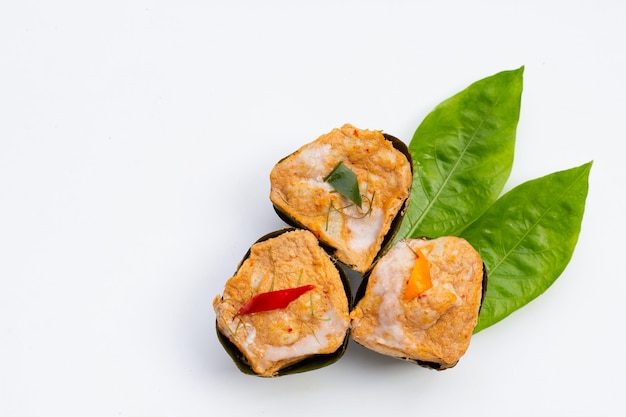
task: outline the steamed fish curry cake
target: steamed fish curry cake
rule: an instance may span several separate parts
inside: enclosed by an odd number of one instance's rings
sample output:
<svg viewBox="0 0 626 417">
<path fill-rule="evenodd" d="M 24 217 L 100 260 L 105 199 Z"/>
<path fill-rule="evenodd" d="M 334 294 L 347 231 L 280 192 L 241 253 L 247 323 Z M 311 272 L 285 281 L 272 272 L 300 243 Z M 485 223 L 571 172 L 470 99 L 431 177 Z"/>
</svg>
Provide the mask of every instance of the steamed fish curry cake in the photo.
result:
<svg viewBox="0 0 626 417">
<path fill-rule="evenodd" d="M 459 237 L 443 237 L 432 240 L 420 239 L 408 239 L 397 242 L 377 263 L 369 275 L 364 295 L 351 313 L 353 339 L 358 343 L 374 351 L 391 356 L 406 359 L 438 369 L 445 369 L 455 365 L 468 348 L 473 331 L 477 323 L 481 303 L 484 273 L 481 257 L 468 242 Z"/>
<path fill-rule="evenodd" d="M 349 327 L 349 302 L 339 271 L 329 256 L 321 247 L 313 234 L 305 230 L 290 230 L 275 237 L 255 243 L 251 248 L 248 257 L 243 260 L 234 276 L 227 281 L 223 294 L 215 298 L 213 304 L 216 313 L 218 330 L 232 342 L 244 355 L 250 367 L 258 374 L 264 376 L 273 376 L 281 369 L 312 355 L 333 353 L 343 346 Z"/>
<path fill-rule="evenodd" d="M 396 216 L 403 208 L 409 197 L 412 180 L 412 166 L 406 155 L 394 147 L 381 131 L 359 129 L 347 124 L 323 135 L 282 160 L 275 166 L 270 175 L 271 190 L 270 198 L 279 213 L 294 221 L 296 225 L 309 229 L 323 242 L 335 249 L 334 256 L 348 266 L 362 273 L 368 270 L 379 252 Z"/>
</svg>

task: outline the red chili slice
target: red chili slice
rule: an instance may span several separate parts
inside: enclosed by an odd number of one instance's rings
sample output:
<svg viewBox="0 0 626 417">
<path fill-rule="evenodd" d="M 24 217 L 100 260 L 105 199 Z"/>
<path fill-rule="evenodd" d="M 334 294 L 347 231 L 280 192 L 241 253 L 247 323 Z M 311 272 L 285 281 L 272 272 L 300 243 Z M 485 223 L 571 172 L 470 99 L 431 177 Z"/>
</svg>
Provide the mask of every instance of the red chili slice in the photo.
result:
<svg viewBox="0 0 626 417">
<path fill-rule="evenodd" d="M 249 314 L 287 308 L 285 307 L 305 293 L 315 288 L 315 285 L 305 285 L 299 287 L 273 291 L 257 294 L 241 306 L 233 318 L 233 321 L 238 315 Z"/>
</svg>

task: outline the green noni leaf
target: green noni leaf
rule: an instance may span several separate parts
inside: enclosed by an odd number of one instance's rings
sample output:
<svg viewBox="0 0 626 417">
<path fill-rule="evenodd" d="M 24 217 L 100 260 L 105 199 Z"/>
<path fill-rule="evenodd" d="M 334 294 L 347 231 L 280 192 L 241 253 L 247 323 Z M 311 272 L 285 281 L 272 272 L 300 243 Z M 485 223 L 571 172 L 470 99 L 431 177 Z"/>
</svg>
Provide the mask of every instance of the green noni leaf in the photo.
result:
<svg viewBox="0 0 626 417">
<path fill-rule="evenodd" d="M 546 290 L 560 275 L 570 261 L 578 239 L 586 200 L 591 163 L 533 180 L 519 186 L 498 199 L 512 169 L 517 126 L 520 112 L 524 66 L 516 70 L 504 71 L 476 82 L 437 106 L 418 127 L 409 145 L 415 168 L 410 203 L 395 240 L 414 237 L 463 236 L 481 253 L 489 277 L 486 293 L 475 333 L 494 324 L 531 301 Z"/>
<path fill-rule="evenodd" d="M 519 117 L 524 67 L 514 70 L 501 72 L 476 82 L 440 104 L 426 117 L 416 130 L 409 146 L 414 166 L 414 177 L 409 206 L 396 237 L 396 241 L 404 238 L 424 236 L 434 238 L 445 235 L 457 235 L 463 228 L 481 215 L 497 198 L 503 189 L 512 168 L 517 125 Z"/>
<path fill-rule="evenodd" d="M 592 162 L 577 167 L 558 172 L 521 184 L 504 195 L 478 219 L 460 234 L 479 251 L 487 269 L 488 285 L 475 333 L 494 324 L 542 294 L 558 278 L 569 262 L 579 237 L 588 189 L 588 179 Z"/>
<path fill-rule="evenodd" d="M 340 161 L 324 179 L 324 181 L 329 183 L 335 190 L 361 208 L 362 204 L 362 200 L 357 178 L 355 173 L 341 161 Z"/>
</svg>

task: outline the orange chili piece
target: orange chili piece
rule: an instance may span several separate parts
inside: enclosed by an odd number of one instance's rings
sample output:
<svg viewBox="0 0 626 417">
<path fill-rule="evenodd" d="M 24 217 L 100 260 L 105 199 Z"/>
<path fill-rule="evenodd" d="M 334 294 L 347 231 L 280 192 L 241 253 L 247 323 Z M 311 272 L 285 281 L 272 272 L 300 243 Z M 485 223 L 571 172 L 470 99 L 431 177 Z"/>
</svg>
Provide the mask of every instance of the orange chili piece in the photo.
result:
<svg viewBox="0 0 626 417">
<path fill-rule="evenodd" d="M 285 307 L 305 293 L 315 288 L 315 285 L 305 285 L 294 288 L 272 291 L 257 294 L 245 303 L 241 307 L 234 316 L 233 321 L 238 315 L 249 314 L 287 308 Z"/>
<path fill-rule="evenodd" d="M 428 262 L 426 258 L 419 249 L 412 249 L 416 256 L 416 261 L 414 265 L 403 296 L 404 300 L 408 301 L 412 299 L 432 287 L 432 284 Z"/>
</svg>

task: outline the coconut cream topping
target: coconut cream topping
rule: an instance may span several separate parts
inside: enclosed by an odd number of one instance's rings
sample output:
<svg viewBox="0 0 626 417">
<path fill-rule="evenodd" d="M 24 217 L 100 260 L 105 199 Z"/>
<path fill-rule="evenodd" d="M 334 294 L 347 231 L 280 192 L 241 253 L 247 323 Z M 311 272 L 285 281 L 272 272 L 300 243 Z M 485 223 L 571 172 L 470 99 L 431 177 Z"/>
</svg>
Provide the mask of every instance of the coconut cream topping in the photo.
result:
<svg viewBox="0 0 626 417">
<path fill-rule="evenodd" d="M 310 146 L 302 149 L 299 155 L 300 164 L 299 165 L 302 171 L 299 174 L 306 177 L 313 178 L 321 182 L 323 177 L 328 172 L 329 166 L 331 167 L 333 157 L 331 145 L 327 144 L 313 144 Z"/>
<path fill-rule="evenodd" d="M 380 261 L 376 270 L 377 278 L 371 292 L 382 299 L 377 312 L 379 324 L 373 333 L 367 337 L 378 341 L 385 340 L 394 346 L 402 346 L 404 343 L 404 333 L 397 318 L 402 314 L 402 309 L 400 303 L 400 296 L 403 281 L 410 275 L 410 269 L 414 262 L 414 256 L 408 248 L 405 249 L 400 247 L 399 253 L 393 257 L 388 257 L 384 258 Z"/>
<path fill-rule="evenodd" d="M 278 338 L 273 341 L 277 344 L 270 343 L 266 340 L 260 341 L 258 337 L 259 331 L 251 323 L 246 323 L 236 330 L 246 336 L 240 341 L 240 349 L 246 356 L 256 358 L 255 367 L 259 373 L 264 373 L 282 361 L 288 361 L 322 352 L 329 352 L 337 348 L 337 340 L 342 340 L 349 325 L 349 320 L 345 317 L 341 317 L 335 311 L 329 310 L 323 317 L 315 318 L 316 323 L 311 323 L 311 328 L 315 328 L 313 333 L 303 336 L 297 325 L 283 327 L 294 330 L 288 331 L 283 330 Z M 273 321 L 288 323 L 294 319 L 293 315 L 286 313 L 273 315 Z"/>
<path fill-rule="evenodd" d="M 264 276 L 261 274 L 254 271 L 253 271 L 250 277 L 250 288 L 255 291 L 256 291 L 262 281 L 262 280 Z"/>
<path fill-rule="evenodd" d="M 362 219 L 347 217 L 345 229 L 349 231 L 349 238 L 347 242 L 349 251 L 360 252 L 365 251 L 375 243 L 382 230 L 384 218 L 383 210 L 374 208 L 369 214 L 369 218 L 367 222 L 362 221 Z"/>
<path fill-rule="evenodd" d="M 323 317 L 319 318 L 320 324 L 313 333 L 290 345 L 285 345 L 269 346 L 265 352 L 264 358 L 271 361 L 278 361 L 290 358 L 313 354 L 317 352 L 322 348 L 326 348 L 329 343 L 329 336 L 343 335 L 348 324 L 348 321 L 337 316 L 334 311 L 330 311 Z"/>
<path fill-rule="evenodd" d="M 378 339 L 385 336 L 392 336 L 386 341 L 397 348 L 406 345 L 406 339 L 398 317 L 404 317 L 410 320 L 414 329 L 424 330 L 430 327 L 450 308 L 459 304 L 461 300 L 456 294 L 452 285 L 448 282 L 436 279 L 432 288 L 426 291 L 422 295 L 409 302 L 411 308 L 407 310 L 407 303 L 402 301 L 401 292 L 415 262 L 415 254 L 407 244 L 396 246 L 392 255 L 383 259 L 377 266 L 375 283 L 371 292 L 381 297 L 381 302 L 377 312 L 380 325 L 375 330 L 371 337 Z"/>
</svg>

